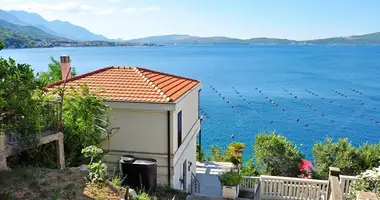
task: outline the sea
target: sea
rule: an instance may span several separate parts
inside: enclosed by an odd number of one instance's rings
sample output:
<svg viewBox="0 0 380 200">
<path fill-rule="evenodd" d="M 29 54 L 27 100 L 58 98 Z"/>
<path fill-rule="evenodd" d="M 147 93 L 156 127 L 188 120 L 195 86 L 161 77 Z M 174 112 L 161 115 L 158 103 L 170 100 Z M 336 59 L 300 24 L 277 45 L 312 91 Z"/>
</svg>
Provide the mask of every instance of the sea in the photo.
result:
<svg viewBox="0 0 380 200">
<path fill-rule="evenodd" d="M 9 49 L 0 51 L 0 57 L 12 57 L 20 63 L 29 63 L 36 72 L 47 71 L 51 55 L 58 60 L 60 55 L 69 55 L 72 59 L 72 64 L 80 74 L 108 66 L 137 66 L 193 78 L 202 81 L 200 113 L 202 117 L 202 148 L 209 154 L 210 145 L 219 145 L 224 148 L 234 140 L 247 144 L 244 154 L 245 161 L 253 155 L 252 145 L 256 134 L 263 132 L 274 132 L 283 135 L 298 146 L 305 154 L 307 158 L 312 159 L 312 148 L 315 143 L 328 137 L 334 140 L 347 137 L 356 147 L 366 142 L 377 144 L 380 140 L 380 46 L 278 46 L 203 46 L 128 47 L 53 48 L 41 49 Z"/>
</svg>

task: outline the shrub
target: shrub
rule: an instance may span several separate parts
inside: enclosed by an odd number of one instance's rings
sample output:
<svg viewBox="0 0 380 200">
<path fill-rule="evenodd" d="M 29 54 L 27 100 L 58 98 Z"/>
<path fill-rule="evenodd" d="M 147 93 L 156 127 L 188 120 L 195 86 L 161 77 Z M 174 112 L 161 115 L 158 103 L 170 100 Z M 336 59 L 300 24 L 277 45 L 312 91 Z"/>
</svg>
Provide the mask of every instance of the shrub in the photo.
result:
<svg viewBox="0 0 380 200">
<path fill-rule="evenodd" d="M 203 149 L 202 151 L 200 145 L 197 141 L 196 146 L 196 160 L 200 162 L 204 162 L 205 161 L 205 157 Z"/>
<path fill-rule="evenodd" d="M 235 186 L 239 185 L 242 180 L 242 174 L 241 176 L 238 172 L 228 171 L 229 172 L 225 172 L 220 175 L 219 174 L 219 179 L 222 185 L 225 186 Z"/>
<path fill-rule="evenodd" d="M 90 158 L 90 162 L 87 166 L 87 168 L 89 172 L 88 176 L 88 180 L 92 183 L 103 182 L 106 180 L 108 173 L 107 165 L 100 159 L 96 162 L 95 161 L 97 157 L 98 159 L 103 152 L 103 150 L 94 146 L 88 146 L 81 151 L 85 158 Z"/>
<path fill-rule="evenodd" d="M 349 175 L 355 175 L 360 172 L 358 164 L 358 152 L 356 148 L 352 146 L 352 144 L 346 139 L 341 139 L 334 143 L 332 140 L 327 138 L 324 143 L 320 142 L 316 143 L 313 148 L 312 151 L 315 163 L 315 168 L 320 177 L 327 180 L 329 173 L 329 167 L 337 167 L 341 169 L 342 174 Z"/>
<path fill-rule="evenodd" d="M 256 167 L 254 163 L 252 158 L 250 159 L 246 162 L 246 163 L 241 166 L 240 170 L 240 174 L 243 176 L 259 176 L 260 174 L 259 170 Z"/>
<path fill-rule="evenodd" d="M 256 165 L 260 171 L 266 174 L 277 176 L 284 176 L 295 177 L 299 174 L 299 170 L 298 165 L 304 157 L 304 156 L 297 148 L 293 143 L 289 141 L 283 136 L 274 134 L 274 133 L 269 134 L 265 133 L 261 133 L 256 136 L 254 144 L 254 156 L 256 160 Z"/>
<path fill-rule="evenodd" d="M 350 196 L 354 199 L 356 195 L 355 193 L 358 191 L 370 192 L 374 192 L 378 195 L 380 194 L 378 188 L 380 185 L 380 165 L 378 168 L 374 168 L 371 170 L 367 170 L 359 175 L 357 180 L 352 184 L 350 186 Z"/>
<path fill-rule="evenodd" d="M 213 145 L 210 147 L 211 155 L 211 156 L 206 159 L 210 161 L 223 162 L 227 162 L 229 159 L 227 154 L 224 150 L 223 152 L 221 146 L 217 145 Z"/>
<path fill-rule="evenodd" d="M 101 98 L 97 97 L 95 93 L 90 92 L 88 87 L 83 85 L 76 89 L 72 88 L 68 94 L 64 96 L 62 116 L 63 128 L 65 135 L 64 141 L 67 164 L 73 166 L 79 165 L 83 162 L 83 158 L 81 155 L 81 150 L 87 146 L 94 145 L 99 146 L 103 138 L 108 134 L 107 129 L 108 124 L 106 118 L 106 114 L 109 109 L 103 102 Z M 63 94 L 62 88 L 58 88 L 59 92 Z"/>
</svg>

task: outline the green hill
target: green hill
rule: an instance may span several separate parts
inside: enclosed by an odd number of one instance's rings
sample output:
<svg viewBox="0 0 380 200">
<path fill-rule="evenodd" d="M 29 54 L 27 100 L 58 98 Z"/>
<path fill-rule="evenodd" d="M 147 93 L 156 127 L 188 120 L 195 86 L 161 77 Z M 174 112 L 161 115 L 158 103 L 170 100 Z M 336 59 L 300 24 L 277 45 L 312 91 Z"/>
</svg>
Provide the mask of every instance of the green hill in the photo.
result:
<svg viewBox="0 0 380 200">
<path fill-rule="evenodd" d="M 304 41 L 301 41 L 306 44 L 310 44 L 329 45 L 380 45 L 380 32 L 376 32 L 378 33 L 374 33 L 362 35 L 343 37 L 338 37 L 322 39 Z"/>
<path fill-rule="evenodd" d="M 66 39 L 59 37 L 51 35 L 35 27 L 31 26 L 24 26 L 10 23 L 0 19 L 0 40 L 2 40 L 7 48 L 24 48 L 37 47 L 43 45 L 47 43 L 51 43 L 54 41 L 61 41 Z"/>
</svg>

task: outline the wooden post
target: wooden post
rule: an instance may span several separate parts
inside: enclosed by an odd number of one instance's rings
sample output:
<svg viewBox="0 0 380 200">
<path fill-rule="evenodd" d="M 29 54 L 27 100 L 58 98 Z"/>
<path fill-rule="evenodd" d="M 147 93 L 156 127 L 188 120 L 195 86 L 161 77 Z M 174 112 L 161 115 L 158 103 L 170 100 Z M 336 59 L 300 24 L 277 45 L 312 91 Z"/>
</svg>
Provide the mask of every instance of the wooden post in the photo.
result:
<svg viewBox="0 0 380 200">
<path fill-rule="evenodd" d="M 60 169 L 64 169 L 65 167 L 65 159 L 64 148 L 63 135 L 61 132 L 61 135 L 57 138 L 59 139 L 55 141 L 57 157 L 57 168 Z"/>
<path fill-rule="evenodd" d="M 0 171 L 4 170 L 8 170 L 9 168 L 7 167 L 6 158 L 7 157 L 6 152 L 6 135 L 4 133 L 0 132 Z"/>
<path fill-rule="evenodd" d="M 327 195 L 327 200 L 343 200 L 343 194 L 341 190 L 339 179 L 340 173 L 340 169 L 335 167 L 330 167 L 329 170 L 329 183 Z"/>
</svg>

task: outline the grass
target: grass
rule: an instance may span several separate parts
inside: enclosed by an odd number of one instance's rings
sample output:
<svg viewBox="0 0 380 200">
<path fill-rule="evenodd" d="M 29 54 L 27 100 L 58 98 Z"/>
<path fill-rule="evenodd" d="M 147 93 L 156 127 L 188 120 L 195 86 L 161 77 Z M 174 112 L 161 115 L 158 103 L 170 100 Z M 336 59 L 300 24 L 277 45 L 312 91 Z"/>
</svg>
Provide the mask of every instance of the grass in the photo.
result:
<svg viewBox="0 0 380 200">
<path fill-rule="evenodd" d="M 97 200 L 115 200 L 120 199 L 117 193 L 116 193 L 105 184 L 87 184 L 85 178 L 85 173 L 68 169 L 64 170 L 49 169 L 43 168 L 18 168 L 10 171 L 0 172 L 0 200 L 16 200 L 20 199 L 37 200 L 43 199 L 56 200 L 72 200 L 70 199 L 86 200 L 90 199 Z"/>
<path fill-rule="evenodd" d="M 0 172 L 0 200 L 38 200 L 42 199 L 55 200 L 109 200 L 119 200 L 120 198 L 119 194 L 115 192 L 115 188 L 120 191 L 125 191 L 120 186 L 121 181 L 120 176 L 114 176 L 109 183 L 114 188 L 110 188 L 107 184 L 92 184 L 86 183 L 86 173 L 75 170 L 67 169 L 63 170 L 30 167 L 26 168 L 18 168 L 7 171 Z M 188 194 L 181 191 L 175 190 L 167 186 L 163 186 L 159 185 L 154 189 L 145 192 L 143 191 L 138 191 L 139 195 L 135 200 L 185 200 Z"/>
</svg>

